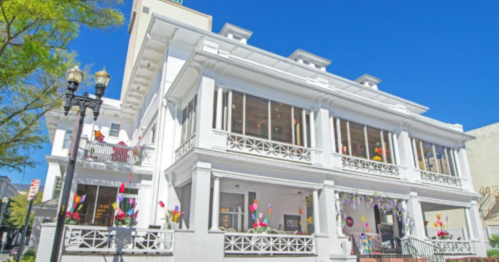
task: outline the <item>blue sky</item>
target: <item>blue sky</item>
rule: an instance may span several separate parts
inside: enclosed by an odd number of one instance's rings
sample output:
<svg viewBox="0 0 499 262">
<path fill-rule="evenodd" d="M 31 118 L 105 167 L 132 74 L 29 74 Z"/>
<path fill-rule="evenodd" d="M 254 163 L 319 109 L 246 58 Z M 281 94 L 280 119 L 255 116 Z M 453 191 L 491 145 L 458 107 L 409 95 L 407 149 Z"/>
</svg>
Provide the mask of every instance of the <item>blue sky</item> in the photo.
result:
<svg viewBox="0 0 499 262">
<path fill-rule="evenodd" d="M 495 77 L 499 71 L 499 18 L 497 14 L 499 1 L 331 1 L 276 1 L 183 0 L 185 6 L 213 16 L 213 31 L 218 33 L 226 21 L 254 32 L 248 44 L 288 57 L 297 47 L 333 61 L 327 71 L 352 80 L 366 73 L 382 79 L 378 89 L 427 106 L 431 109 L 425 115 L 447 123 L 461 123 L 466 131 L 499 122 L 499 80 Z M 79 37 L 70 47 L 79 54 L 78 59 L 84 64 L 94 64 L 92 71 L 98 71 L 105 65 L 112 78 L 106 96 L 119 100 L 128 41 L 127 28 L 133 0 L 124 0 L 125 4 L 120 7 L 126 18 L 126 25 L 115 31 L 104 32 L 83 28 Z M 27 182 L 35 178 L 45 179 L 47 168 L 44 154 L 50 154 L 50 144 L 33 156 L 43 164 L 34 169 L 27 169 L 23 180 L 23 174 L 2 172 L 10 176 L 14 183 Z"/>
</svg>

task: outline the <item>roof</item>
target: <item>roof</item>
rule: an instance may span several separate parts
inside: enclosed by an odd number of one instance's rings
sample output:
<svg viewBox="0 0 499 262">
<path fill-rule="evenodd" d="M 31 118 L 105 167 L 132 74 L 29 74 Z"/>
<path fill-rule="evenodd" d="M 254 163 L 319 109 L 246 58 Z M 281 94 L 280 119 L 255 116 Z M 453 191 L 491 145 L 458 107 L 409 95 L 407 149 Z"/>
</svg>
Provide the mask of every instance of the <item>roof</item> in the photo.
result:
<svg viewBox="0 0 499 262">
<path fill-rule="evenodd" d="M 55 199 L 48 200 L 34 205 L 34 208 L 37 209 L 57 209 L 59 204 L 59 199 L 55 198 Z"/>
</svg>

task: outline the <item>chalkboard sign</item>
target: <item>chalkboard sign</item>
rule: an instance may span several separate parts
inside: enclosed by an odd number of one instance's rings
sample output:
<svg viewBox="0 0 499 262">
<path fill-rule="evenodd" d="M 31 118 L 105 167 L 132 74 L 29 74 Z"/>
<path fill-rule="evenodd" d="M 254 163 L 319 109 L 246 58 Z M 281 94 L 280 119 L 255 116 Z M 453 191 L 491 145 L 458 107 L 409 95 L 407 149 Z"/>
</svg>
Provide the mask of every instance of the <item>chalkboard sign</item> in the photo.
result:
<svg viewBox="0 0 499 262">
<path fill-rule="evenodd" d="M 301 231 L 300 220 L 301 222 L 301 216 L 299 215 L 284 215 L 284 231 L 297 231 L 295 230 Z"/>
</svg>

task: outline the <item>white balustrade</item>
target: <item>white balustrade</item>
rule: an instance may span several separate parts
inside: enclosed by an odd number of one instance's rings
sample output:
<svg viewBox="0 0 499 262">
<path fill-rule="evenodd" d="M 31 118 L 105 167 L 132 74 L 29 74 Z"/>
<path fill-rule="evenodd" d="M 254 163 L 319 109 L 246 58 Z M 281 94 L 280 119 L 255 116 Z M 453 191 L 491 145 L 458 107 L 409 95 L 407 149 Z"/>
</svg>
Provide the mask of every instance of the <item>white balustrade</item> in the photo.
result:
<svg viewBox="0 0 499 262">
<path fill-rule="evenodd" d="M 376 161 L 374 161 L 343 155 L 342 156 L 342 168 L 347 170 L 366 173 L 385 176 L 392 177 L 400 177 L 400 170 L 399 166 Z"/>
<path fill-rule="evenodd" d="M 315 254 L 315 242 L 314 237 L 310 236 L 296 235 L 278 235 L 268 234 L 246 233 L 225 233 L 225 239 L 224 246 L 225 254 L 235 254 L 258 255 L 271 255 L 286 254 L 290 255 L 292 254 L 311 255 Z"/>
<path fill-rule="evenodd" d="M 440 254 L 448 255 L 455 254 L 473 254 L 473 250 L 472 245 L 470 241 L 465 241 L 443 240 L 432 240 L 432 244 L 434 245 L 435 249 L 435 253 Z"/>
<path fill-rule="evenodd" d="M 84 226 L 67 226 L 65 230 L 64 252 L 93 252 L 114 253 L 118 254 L 135 252 L 137 254 L 167 254 L 173 252 L 173 241 L 174 232 L 170 230 L 154 229 L 120 228 L 106 227 Z"/>
<path fill-rule="evenodd" d="M 227 150 L 240 152 L 262 156 L 275 158 L 287 160 L 303 162 L 307 163 L 311 163 L 311 159 L 312 151 L 310 148 L 301 147 L 272 141 L 248 137 L 247 136 L 232 134 L 228 134 L 227 145 Z"/>
<path fill-rule="evenodd" d="M 179 147 L 176 149 L 175 154 L 175 159 L 177 160 L 189 151 L 195 146 L 195 134 L 188 139 Z"/>
<path fill-rule="evenodd" d="M 112 162 L 116 162 L 131 165 L 136 165 L 140 166 L 143 155 L 142 154 L 142 148 L 123 145 L 105 143 L 105 142 L 92 141 L 86 142 L 85 140 L 85 150 L 84 154 L 80 154 L 80 159 L 91 161 Z"/>
<path fill-rule="evenodd" d="M 427 171 L 420 170 L 421 179 L 423 182 L 444 186 L 453 187 L 462 189 L 462 179 L 457 177 L 448 175 L 435 173 Z"/>
<path fill-rule="evenodd" d="M 142 152 L 141 165 L 144 166 L 152 166 L 154 165 L 155 149 L 154 147 L 144 146 L 142 148 Z"/>
</svg>

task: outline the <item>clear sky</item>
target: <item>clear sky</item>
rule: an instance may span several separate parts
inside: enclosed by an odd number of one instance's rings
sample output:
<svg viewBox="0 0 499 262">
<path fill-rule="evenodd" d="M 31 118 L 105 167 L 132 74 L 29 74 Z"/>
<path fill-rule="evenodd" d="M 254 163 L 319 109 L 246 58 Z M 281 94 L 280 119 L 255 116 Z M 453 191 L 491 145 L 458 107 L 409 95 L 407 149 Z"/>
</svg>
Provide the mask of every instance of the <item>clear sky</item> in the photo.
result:
<svg viewBox="0 0 499 262">
<path fill-rule="evenodd" d="M 366 73 L 382 79 L 379 89 L 431 108 L 425 115 L 447 123 L 461 123 L 466 131 L 499 122 L 499 80 L 496 76 L 499 70 L 499 1 L 453 1 L 449 0 L 431 1 L 339 1 L 335 0 L 311 1 L 284 0 L 221 1 L 184 0 L 184 6 L 213 16 L 213 31 L 218 33 L 226 22 L 236 25 L 254 32 L 247 44 L 287 57 L 296 49 L 300 48 L 333 61 L 326 71 L 353 80 Z M 120 7 L 126 18 L 126 25 L 116 31 L 102 32 L 83 28 L 79 37 L 70 47 L 79 54 L 78 59 L 84 64 L 94 64 L 92 71 L 98 71 L 105 65 L 112 78 L 106 96 L 119 100 L 129 34 L 127 30 L 133 0 L 124 0 L 125 4 Z M 42 164 L 35 169 L 27 169 L 23 180 L 23 174 L 0 172 L 9 175 L 14 183 L 27 183 L 34 178 L 45 179 L 47 168 L 45 154 L 50 154 L 50 144 L 33 156 Z"/>
</svg>

